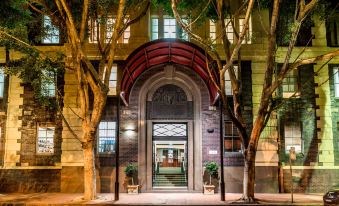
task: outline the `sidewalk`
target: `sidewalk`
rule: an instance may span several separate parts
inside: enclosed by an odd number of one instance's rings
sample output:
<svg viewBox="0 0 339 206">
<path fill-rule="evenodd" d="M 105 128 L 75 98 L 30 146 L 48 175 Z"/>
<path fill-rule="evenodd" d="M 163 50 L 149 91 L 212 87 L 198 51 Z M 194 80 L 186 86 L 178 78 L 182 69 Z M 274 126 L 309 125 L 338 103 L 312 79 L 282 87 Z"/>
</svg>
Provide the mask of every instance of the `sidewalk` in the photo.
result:
<svg viewBox="0 0 339 206">
<path fill-rule="evenodd" d="M 82 204 L 91 205 L 230 205 L 240 198 L 242 194 L 227 193 L 225 202 L 220 201 L 220 194 L 210 195 L 204 195 L 200 193 L 142 193 L 138 195 L 129 195 L 121 192 L 119 201 L 114 201 L 114 194 L 110 193 L 109 194 L 105 193 L 98 194 L 98 199 L 91 201 L 82 201 L 82 194 L 60 193 L 41 193 L 21 194 L 11 193 L 9 194 L 0 194 L 0 205 L 84 205 Z M 258 193 L 254 196 L 259 200 L 260 205 L 322 205 L 322 194 L 294 194 L 294 204 L 291 204 L 290 198 L 291 198 L 290 194 L 278 194 Z M 245 205 L 239 203 L 236 205 Z"/>
</svg>

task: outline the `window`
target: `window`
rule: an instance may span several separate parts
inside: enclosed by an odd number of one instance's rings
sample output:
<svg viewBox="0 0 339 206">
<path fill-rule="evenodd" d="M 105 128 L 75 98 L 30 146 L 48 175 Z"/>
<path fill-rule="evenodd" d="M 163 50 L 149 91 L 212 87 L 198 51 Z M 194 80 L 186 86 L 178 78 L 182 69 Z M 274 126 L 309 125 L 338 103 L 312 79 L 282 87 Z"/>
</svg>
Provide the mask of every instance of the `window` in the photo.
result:
<svg viewBox="0 0 339 206">
<path fill-rule="evenodd" d="M 176 38 L 176 20 L 172 18 L 164 18 L 164 38 Z"/>
<path fill-rule="evenodd" d="M 42 154 L 53 154 L 54 152 L 54 139 L 55 127 L 45 126 L 47 127 L 41 126 L 39 126 L 38 129 L 38 137 L 37 142 L 38 140 L 37 147 L 37 153 Z"/>
<path fill-rule="evenodd" d="M 226 35 L 230 43 L 233 44 L 234 42 L 234 32 L 232 24 L 231 19 L 227 18 L 226 20 L 225 18 L 226 34 Z"/>
<path fill-rule="evenodd" d="M 51 20 L 49 16 L 44 16 L 43 19 L 43 26 L 45 33 L 45 34 L 42 40 L 42 43 L 47 44 L 58 44 L 60 40 L 59 37 L 59 29 L 55 26 L 53 25 Z"/>
<path fill-rule="evenodd" d="M 179 34 L 179 38 L 184 40 L 188 41 L 188 35 L 180 26 L 178 29 Z M 188 19 L 182 19 L 183 23 L 187 25 L 188 25 L 189 21 L 188 23 Z"/>
<path fill-rule="evenodd" d="M 236 39 L 235 38 L 234 28 L 238 33 L 239 36 L 244 26 L 245 20 L 245 18 L 234 19 L 226 18 L 225 20 L 226 34 L 228 39 L 231 44 L 235 43 Z M 251 16 L 249 19 L 249 27 L 244 39 L 242 42 L 242 44 L 251 44 L 252 31 L 252 27 Z M 233 22 L 233 26 L 232 24 Z"/>
<path fill-rule="evenodd" d="M 241 152 L 241 142 L 239 137 L 238 132 L 235 126 L 232 121 L 225 121 L 224 124 L 224 151 L 227 152 Z"/>
<path fill-rule="evenodd" d="M 116 134 L 116 122 L 108 121 L 102 121 L 99 123 L 98 138 L 98 152 L 101 153 L 111 153 L 115 151 L 115 144 L 116 138 L 115 140 Z"/>
<path fill-rule="evenodd" d="M 335 97 L 339 97 L 339 67 L 334 67 L 333 69 L 333 73 L 334 87 Z"/>
<path fill-rule="evenodd" d="M 249 21 L 248 30 L 244 39 L 242 42 L 242 44 L 251 44 L 252 28 L 252 23 L 251 18 L 250 16 Z M 242 31 L 244 26 L 245 20 L 245 18 L 239 18 L 239 36 Z"/>
<path fill-rule="evenodd" d="M 106 23 L 107 24 L 103 24 L 102 19 L 98 18 L 99 19 L 90 19 L 88 23 L 89 27 L 89 43 L 97 43 L 98 41 L 98 37 L 100 37 L 100 33 L 101 31 L 105 31 L 105 38 L 104 42 L 106 43 L 110 43 L 114 30 L 114 26 L 116 19 L 113 17 L 107 17 L 106 19 Z M 122 35 L 118 40 L 117 43 L 122 43 L 126 44 L 129 42 L 130 34 L 130 27 L 127 27 Z M 127 23 L 127 19 L 125 19 L 123 23 Z M 104 27 L 105 26 L 105 29 L 100 29 Z"/>
<path fill-rule="evenodd" d="M 97 43 L 98 41 L 99 29 L 99 25 L 98 27 L 99 23 L 99 19 L 91 19 L 91 21 L 90 19 L 88 23 L 89 31 L 89 43 Z"/>
<path fill-rule="evenodd" d="M 151 22 L 151 40 L 155 40 L 159 38 L 159 19 L 156 17 L 152 17 Z"/>
<path fill-rule="evenodd" d="M 109 43 L 113 35 L 115 20 L 115 18 L 109 17 L 106 19 L 105 38 L 105 43 Z"/>
<path fill-rule="evenodd" d="M 294 69 L 295 70 L 290 71 L 284 79 L 282 85 L 283 94 L 283 98 L 288 98 L 294 95 L 297 95 L 299 90 L 298 81 L 298 70 Z"/>
<path fill-rule="evenodd" d="M 229 71 L 226 71 L 225 74 L 225 85 L 226 95 L 233 95 L 233 93 L 231 81 L 229 74 Z M 238 66 L 233 66 L 236 77 L 238 80 Z"/>
<path fill-rule="evenodd" d="M 156 137 L 187 137 L 187 124 L 179 123 L 169 123 L 171 124 L 163 123 L 155 123 L 157 124 L 153 124 L 153 136 Z"/>
<path fill-rule="evenodd" d="M 131 35 L 130 26 L 128 26 L 125 30 L 122 36 L 122 43 L 126 44 L 129 43 L 130 33 Z M 125 22 L 126 24 L 126 21 Z"/>
<path fill-rule="evenodd" d="M 209 25 L 210 37 L 211 41 L 215 41 L 216 39 L 216 23 L 211 20 L 209 20 Z"/>
<path fill-rule="evenodd" d="M 109 90 L 108 95 L 116 95 L 117 79 L 117 65 L 113 65 L 111 71 L 109 81 Z"/>
<path fill-rule="evenodd" d="M 42 70 L 41 88 L 41 92 L 43 96 L 48 97 L 54 97 L 55 95 L 55 89 L 56 91 L 55 82 L 55 72 L 51 71 Z"/>
<path fill-rule="evenodd" d="M 327 46 L 339 46 L 339 22 L 337 19 L 339 18 L 339 14 L 333 14 L 326 22 L 326 30 Z"/>
<path fill-rule="evenodd" d="M 3 67 L 0 67 L 0 98 L 3 98 L 4 96 L 5 79 L 4 69 Z"/>
<path fill-rule="evenodd" d="M 288 153 L 291 147 L 294 147 L 296 153 L 302 153 L 303 151 L 303 143 L 301 133 L 301 122 L 291 118 L 290 117 L 287 121 L 285 120 L 284 128 L 285 144 L 285 152 Z"/>
<path fill-rule="evenodd" d="M 188 35 L 177 23 L 175 18 L 169 17 L 160 18 L 156 16 L 152 16 L 154 17 L 151 17 L 151 40 L 155 40 L 161 38 L 177 38 L 182 39 L 188 41 Z M 182 21 L 186 24 L 190 23 L 188 19 L 183 18 Z"/>
</svg>

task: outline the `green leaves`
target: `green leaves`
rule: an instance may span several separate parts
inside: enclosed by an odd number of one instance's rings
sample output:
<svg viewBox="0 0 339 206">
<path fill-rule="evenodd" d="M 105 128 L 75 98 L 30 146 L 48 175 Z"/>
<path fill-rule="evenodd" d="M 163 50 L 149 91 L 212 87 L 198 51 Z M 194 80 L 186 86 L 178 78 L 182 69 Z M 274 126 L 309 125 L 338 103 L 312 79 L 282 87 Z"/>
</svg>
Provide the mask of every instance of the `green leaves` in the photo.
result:
<svg viewBox="0 0 339 206">
<path fill-rule="evenodd" d="M 206 169 L 206 170 L 209 174 L 210 175 L 216 177 L 218 176 L 218 171 L 219 167 L 217 163 L 214 161 L 209 161 L 204 164 L 204 165 Z"/>
<path fill-rule="evenodd" d="M 138 170 L 137 165 L 133 164 L 134 163 L 129 163 L 125 169 L 125 173 L 127 177 L 132 177 L 137 174 Z"/>
</svg>

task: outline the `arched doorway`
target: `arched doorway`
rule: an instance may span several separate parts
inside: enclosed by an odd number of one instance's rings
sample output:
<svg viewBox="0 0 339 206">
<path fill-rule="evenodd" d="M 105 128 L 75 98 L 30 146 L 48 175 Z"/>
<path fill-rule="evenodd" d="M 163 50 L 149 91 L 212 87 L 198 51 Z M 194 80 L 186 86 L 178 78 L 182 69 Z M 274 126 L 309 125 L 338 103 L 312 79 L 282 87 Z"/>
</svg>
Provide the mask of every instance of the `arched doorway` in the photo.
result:
<svg viewBox="0 0 339 206">
<path fill-rule="evenodd" d="M 142 46 L 130 55 L 126 62 L 126 67 L 122 78 L 121 91 L 120 95 L 126 106 L 126 115 L 123 120 L 131 124 L 137 124 L 136 132 L 137 146 L 138 177 L 141 181 L 143 191 L 153 191 L 158 189 L 159 183 L 154 176 L 157 172 L 160 160 L 159 155 L 166 156 L 161 161 L 162 166 L 174 166 L 174 162 L 177 161 L 176 165 L 174 170 L 178 171 L 178 164 L 183 166 L 184 181 L 181 182 L 182 189 L 190 191 L 201 191 L 203 186 L 202 177 L 202 160 L 203 146 L 202 138 L 203 134 L 209 125 L 202 125 L 202 116 L 211 118 L 211 113 L 209 110 L 209 105 L 213 104 L 218 97 L 217 91 L 209 77 L 209 73 L 206 62 L 210 60 L 199 47 L 190 43 L 179 41 L 158 40 L 160 41 L 150 42 Z M 164 126 L 165 124 L 167 128 L 175 128 L 179 127 L 184 130 L 185 135 L 178 136 L 172 135 L 168 135 L 164 136 L 154 135 L 156 129 Z M 157 95 L 162 92 L 166 92 L 166 99 L 157 99 Z M 177 102 L 173 101 L 173 97 L 179 99 L 184 96 L 185 101 Z M 127 137 L 122 141 L 135 141 L 133 138 Z M 173 92 L 178 92 L 177 97 L 171 96 Z M 131 151 L 126 157 L 136 152 Z M 167 109 L 171 106 L 176 110 Z M 177 184 L 173 189 L 178 189 Z M 182 157 L 180 162 L 178 156 Z M 166 109 L 161 109 L 161 105 Z M 171 153 L 168 149 L 172 149 Z"/>
<path fill-rule="evenodd" d="M 147 105 L 146 109 L 147 115 L 147 122 L 151 123 L 152 127 L 152 131 L 147 132 L 152 134 L 152 157 L 153 161 L 152 176 L 152 189 L 187 189 L 188 185 L 188 131 L 192 128 L 188 128 L 188 121 L 193 120 L 193 101 L 189 101 L 185 92 L 181 87 L 173 84 L 167 84 L 158 88 L 152 95 L 151 101 L 147 101 Z"/>
<path fill-rule="evenodd" d="M 202 188 L 202 165 L 201 140 L 202 136 L 201 129 L 201 93 L 199 87 L 188 75 L 176 70 L 176 66 L 172 65 L 168 65 L 161 68 L 160 71 L 145 81 L 140 89 L 139 96 L 139 131 L 138 135 L 139 143 L 138 159 L 139 171 L 139 178 L 145 180 L 145 191 L 151 191 L 159 189 L 182 189 L 190 191 L 200 191 Z M 180 184 L 173 186 L 159 184 L 155 178 L 156 170 L 156 145 L 163 145 L 159 147 L 170 146 L 171 143 L 181 148 L 186 147 L 181 152 L 184 157 L 184 168 L 183 175 L 187 175 L 186 177 L 180 176 L 186 180 Z M 186 135 L 166 135 L 162 136 L 155 132 L 156 129 L 165 126 L 169 128 L 181 127 L 182 132 Z M 174 114 L 175 109 L 182 110 Z M 172 129 L 169 133 L 175 133 Z M 157 99 L 159 95 L 162 99 Z M 162 107 L 168 107 L 164 110 Z M 176 102 L 172 99 L 176 98 Z"/>
</svg>

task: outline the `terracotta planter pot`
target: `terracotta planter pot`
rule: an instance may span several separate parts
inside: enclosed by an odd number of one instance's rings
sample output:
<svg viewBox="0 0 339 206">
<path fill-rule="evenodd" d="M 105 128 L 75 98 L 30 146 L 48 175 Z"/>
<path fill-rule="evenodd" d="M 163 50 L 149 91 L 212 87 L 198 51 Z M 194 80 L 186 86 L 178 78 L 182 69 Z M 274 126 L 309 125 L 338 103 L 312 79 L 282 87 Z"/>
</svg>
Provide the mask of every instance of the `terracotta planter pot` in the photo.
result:
<svg viewBox="0 0 339 206">
<path fill-rule="evenodd" d="M 213 185 L 204 185 L 204 194 L 207 195 L 213 195 L 214 194 L 215 186 Z"/>
<path fill-rule="evenodd" d="M 128 194 L 139 194 L 139 185 L 127 185 L 127 190 Z"/>
</svg>

